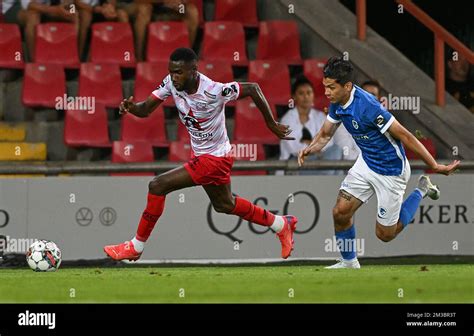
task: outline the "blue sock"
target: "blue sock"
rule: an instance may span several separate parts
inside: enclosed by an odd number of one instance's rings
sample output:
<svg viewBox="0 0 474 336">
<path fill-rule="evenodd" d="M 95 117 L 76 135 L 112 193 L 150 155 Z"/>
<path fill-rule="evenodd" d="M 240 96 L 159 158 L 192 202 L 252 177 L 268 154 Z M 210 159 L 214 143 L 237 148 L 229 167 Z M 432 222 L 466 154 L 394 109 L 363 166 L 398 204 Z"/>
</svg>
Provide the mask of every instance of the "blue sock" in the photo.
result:
<svg viewBox="0 0 474 336">
<path fill-rule="evenodd" d="M 335 233 L 336 241 L 343 259 L 350 260 L 356 258 L 355 239 L 355 227 L 354 223 L 351 227 L 343 231 Z"/>
<path fill-rule="evenodd" d="M 414 217 L 416 212 L 423 197 L 421 193 L 418 189 L 415 189 L 407 198 L 403 203 L 400 212 L 400 220 L 404 227 L 410 223 Z"/>
</svg>

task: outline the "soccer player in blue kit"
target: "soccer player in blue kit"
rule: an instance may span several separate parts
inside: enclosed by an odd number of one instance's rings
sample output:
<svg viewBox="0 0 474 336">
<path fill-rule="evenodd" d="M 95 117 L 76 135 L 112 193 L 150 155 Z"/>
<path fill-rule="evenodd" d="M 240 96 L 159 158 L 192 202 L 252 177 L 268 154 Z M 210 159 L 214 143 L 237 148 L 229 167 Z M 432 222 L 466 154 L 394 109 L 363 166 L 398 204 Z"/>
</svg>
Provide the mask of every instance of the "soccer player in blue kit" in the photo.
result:
<svg viewBox="0 0 474 336">
<path fill-rule="evenodd" d="M 404 146 L 416 153 L 434 172 L 449 175 L 455 171 L 461 162 L 457 160 L 448 165 L 438 164 L 425 147 L 384 108 L 372 95 L 353 84 L 353 68 L 350 62 L 339 57 L 331 57 L 325 66 L 323 82 L 325 89 L 325 94 L 331 102 L 327 119 L 319 132 L 308 146 L 299 152 L 298 161 L 299 166 L 303 165 L 306 156 L 321 151 L 329 141 L 342 122 L 361 150 L 360 155 L 342 183 L 333 212 L 335 234 L 342 257 L 335 265 L 327 267 L 331 269 L 346 268 L 360 268 L 355 249 L 355 229 L 352 218 L 357 209 L 375 193 L 378 199 L 376 226 L 376 234 L 379 239 L 385 242 L 391 241 L 411 222 L 422 199 L 427 196 L 433 199 L 439 199 L 440 189 L 432 184 L 428 176 L 422 175 L 419 180 L 417 188 L 403 201 L 406 186 L 410 176 L 410 166 L 404 151 Z"/>
</svg>

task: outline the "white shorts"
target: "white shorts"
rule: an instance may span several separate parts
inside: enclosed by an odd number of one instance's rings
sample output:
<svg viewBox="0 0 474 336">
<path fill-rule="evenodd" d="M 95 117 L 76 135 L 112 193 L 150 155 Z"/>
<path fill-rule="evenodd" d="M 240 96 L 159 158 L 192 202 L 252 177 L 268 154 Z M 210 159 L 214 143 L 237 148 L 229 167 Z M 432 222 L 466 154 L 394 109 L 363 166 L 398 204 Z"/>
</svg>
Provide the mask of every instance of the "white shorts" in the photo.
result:
<svg viewBox="0 0 474 336">
<path fill-rule="evenodd" d="M 371 170 L 367 165 L 360 154 L 354 165 L 349 171 L 345 179 L 342 183 L 340 189 L 345 191 L 365 203 L 370 199 L 375 192 L 378 201 L 377 210 L 377 222 L 385 226 L 391 226 L 397 223 L 399 219 L 400 211 L 406 187 L 411 174 L 411 168 L 407 159 L 404 170 L 400 176 L 388 176 L 379 174 Z"/>
</svg>

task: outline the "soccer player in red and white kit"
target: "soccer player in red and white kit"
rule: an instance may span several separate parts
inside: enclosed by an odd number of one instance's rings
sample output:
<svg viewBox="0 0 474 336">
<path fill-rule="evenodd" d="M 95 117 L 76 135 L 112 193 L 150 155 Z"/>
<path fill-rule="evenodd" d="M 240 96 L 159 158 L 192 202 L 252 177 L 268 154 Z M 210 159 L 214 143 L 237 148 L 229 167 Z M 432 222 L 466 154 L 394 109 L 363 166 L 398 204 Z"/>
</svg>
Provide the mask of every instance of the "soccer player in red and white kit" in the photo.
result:
<svg viewBox="0 0 474 336">
<path fill-rule="evenodd" d="M 140 258 L 145 244 L 164 209 L 166 194 L 181 189 L 198 185 L 202 185 L 217 212 L 235 215 L 257 224 L 269 227 L 276 232 L 282 247 L 281 257 L 285 259 L 289 257 L 293 249 L 293 233 L 296 228 L 297 218 L 291 215 L 277 216 L 239 196 L 232 196 L 230 176 L 233 160 L 230 154 L 231 148 L 225 126 L 225 104 L 230 101 L 250 96 L 262 113 L 268 127 L 279 139 L 294 140 L 289 135 L 292 131 L 288 126 L 275 122 L 270 108 L 258 84 L 233 82 L 224 84 L 214 81 L 197 71 L 197 57 L 193 50 L 186 48 L 178 48 L 170 55 L 169 66 L 169 74 L 152 94 L 145 101 L 138 103 L 132 102 L 133 97 L 123 101 L 120 106 L 120 113 L 130 113 L 139 117 L 147 117 L 167 98 L 172 95 L 179 113 L 179 117 L 189 132 L 194 157 L 182 166 L 157 176 L 150 182 L 146 207 L 140 219 L 135 237 L 129 241 L 116 245 L 105 246 L 104 250 L 107 255 L 116 260 L 136 260 Z"/>
</svg>

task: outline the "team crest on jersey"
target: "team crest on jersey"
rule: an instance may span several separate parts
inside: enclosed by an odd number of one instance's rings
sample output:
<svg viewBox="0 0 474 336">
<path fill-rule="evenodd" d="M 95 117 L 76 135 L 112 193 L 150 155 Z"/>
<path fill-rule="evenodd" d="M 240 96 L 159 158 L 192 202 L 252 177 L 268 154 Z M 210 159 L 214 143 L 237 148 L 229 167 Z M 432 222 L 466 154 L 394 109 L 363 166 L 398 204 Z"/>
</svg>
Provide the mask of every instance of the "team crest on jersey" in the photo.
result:
<svg viewBox="0 0 474 336">
<path fill-rule="evenodd" d="M 197 130 L 202 131 L 201 123 L 205 122 L 209 120 L 208 118 L 202 118 L 200 119 L 196 117 L 191 109 L 190 109 L 188 113 L 189 114 L 184 115 L 184 113 L 180 112 L 180 113 L 185 116 L 182 117 L 183 121 L 183 122 L 187 128 L 191 128 Z"/>
<path fill-rule="evenodd" d="M 385 208 L 381 207 L 379 208 L 378 217 L 383 218 L 384 218 L 384 217 L 387 212 L 387 210 Z"/>
<path fill-rule="evenodd" d="M 376 121 L 376 123 L 379 128 L 382 128 L 384 124 L 384 120 L 385 121 L 383 116 L 382 115 L 378 115 L 380 116 L 377 116 Z"/>
<path fill-rule="evenodd" d="M 217 96 L 206 91 L 204 91 L 204 96 L 205 94 L 208 98 L 212 99 L 216 99 L 217 97 Z"/>
<path fill-rule="evenodd" d="M 352 124 L 355 130 L 356 128 L 356 131 L 359 127 L 358 123 L 354 120 L 352 120 Z"/>
<path fill-rule="evenodd" d="M 185 126 L 189 128 L 193 128 L 197 130 L 202 130 L 202 129 L 199 122 L 195 117 L 191 116 L 188 115 L 183 118 Z"/>
</svg>

